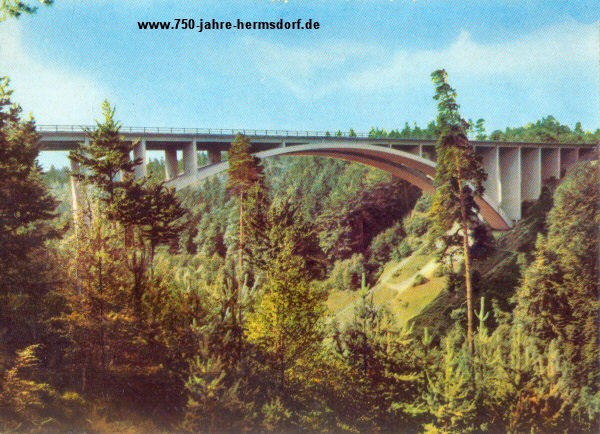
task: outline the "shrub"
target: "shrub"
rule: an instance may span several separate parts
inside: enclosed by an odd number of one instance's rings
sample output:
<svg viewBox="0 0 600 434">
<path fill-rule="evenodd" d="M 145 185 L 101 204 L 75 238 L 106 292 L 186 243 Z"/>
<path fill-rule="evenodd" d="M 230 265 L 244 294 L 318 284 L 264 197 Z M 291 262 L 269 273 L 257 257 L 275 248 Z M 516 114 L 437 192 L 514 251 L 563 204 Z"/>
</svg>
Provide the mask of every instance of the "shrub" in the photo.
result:
<svg viewBox="0 0 600 434">
<path fill-rule="evenodd" d="M 413 285 L 412 286 L 414 287 L 425 284 L 428 280 L 427 278 L 420 274 L 417 274 L 414 279 L 413 281 Z"/>
</svg>

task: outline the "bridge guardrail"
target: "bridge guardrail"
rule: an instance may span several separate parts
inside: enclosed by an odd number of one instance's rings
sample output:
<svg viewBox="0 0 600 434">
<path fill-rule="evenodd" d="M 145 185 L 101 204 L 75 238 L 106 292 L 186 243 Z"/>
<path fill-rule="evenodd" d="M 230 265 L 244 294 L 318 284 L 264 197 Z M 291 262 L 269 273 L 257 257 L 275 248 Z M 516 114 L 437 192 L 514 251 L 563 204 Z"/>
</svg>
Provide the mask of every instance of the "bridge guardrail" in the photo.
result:
<svg viewBox="0 0 600 434">
<path fill-rule="evenodd" d="M 435 139 L 373 136 L 369 133 L 343 132 L 315 131 L 255 129 L 186 128 L 182 127 L 132 127 L 122 126 L 120 132 L 127 134 L 170 134 L 193 135 L 235 135 L 239 133 L 253 137 L 300 137 L 310 139 L 369 139 L 393 142 L 397 141 L 418 143 L 435 141 Z M 518 145 L 563 146 L 597 147 L 597 143 L 574 143 L 552 142 L 518 142 L 469 139 L 473 144 L 477 144 Z M 96 129 L 97 125 L 36 125 L 38 132 L 75 133 L 84 133 Z"/>
<path fill-rule="evenodd" d="M 322 137 L 367 138 L 372 137 L 367 133 L 333 132 L 325 131 L 278 130 L 264 129 L 248 129 L 242 128 L 238 129 L 200 128 L 166 127 L 129 127 L 123 126 L 120 131 L 123 133 L 136 134 L 134 133 L 175 134 L 195 134 L 234 135 L 240 133 L 251 136 L 304 137 Z M 92 130 L 98 127 L 94 125 L 37 125 L 37 130 L 41 132 L 84 132 Z"/>
</svg>

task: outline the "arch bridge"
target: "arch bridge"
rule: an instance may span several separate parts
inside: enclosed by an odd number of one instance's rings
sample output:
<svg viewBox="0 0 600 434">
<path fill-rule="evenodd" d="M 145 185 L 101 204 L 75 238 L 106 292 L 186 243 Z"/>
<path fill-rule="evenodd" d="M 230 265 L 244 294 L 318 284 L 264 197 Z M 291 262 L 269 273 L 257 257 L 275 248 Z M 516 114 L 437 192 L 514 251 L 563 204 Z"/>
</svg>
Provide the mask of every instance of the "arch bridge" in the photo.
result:
<svg viewBox="0 0 600 434">
<path fill-rule="evenodd" d="M 222 160 L 222 152 L 226 152 L 238 132 L 246 135 L 251 139 L 253 153 L 260 158 L 280 156 L 308 155 L 335 158 L 356 162 L 384 170 L 399 178 L 403 179 L 427 192 L 433 191 L 433 179 L 435 175 L 435 140 L 386 138 L 374 138 L 367 135 L 351 135 L 332 136 L 324 132 L 267 130 L 231 130 L 131 127 L 125 127 L 120 130 L 126 140 L 139 141 L 133 152 L 135 158 L 142 158 L 143 164 L 136 168 L 136 177 L 146 175 L 147 151 L 163 151 L 165 158 L 165 175 L 168 185 L 178 189 L 197 184 L 207 178 L 227 170 L 229 164 Z M 550 178 L 561 178 L 570 167 L 582 160 L 598 160 L 598 145 L 579 143 L 526 143 L 483 141 L 471 141 L 477 153 L 481 155 L 484 169 L 488 175 L 485 185 L 485 194 L 479 201 L 482 217 L 496 230 L 507 230 L 522 217 L 521 210 L 523 201 L 534 200 L 539 197 L 543 181 Z M 37 126 L 41 136 L 42 151 L 69 151 L 87 141 L 86 132 L 96 128 L 81 126 Z M 198 168 L 198 152 L 205 152 L 210 164 Z M 179 160 L 183 159 L 183 172 L 179 168 Z"/>
</svg>

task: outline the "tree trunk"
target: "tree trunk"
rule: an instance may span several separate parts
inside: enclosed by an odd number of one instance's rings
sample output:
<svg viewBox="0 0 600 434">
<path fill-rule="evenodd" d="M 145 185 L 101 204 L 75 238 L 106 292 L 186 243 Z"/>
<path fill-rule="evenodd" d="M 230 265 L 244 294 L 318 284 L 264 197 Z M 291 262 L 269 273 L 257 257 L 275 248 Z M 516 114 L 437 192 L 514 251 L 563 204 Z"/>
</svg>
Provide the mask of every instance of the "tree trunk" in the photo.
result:
<svg viewBox="0 0 600 434">
<path fill-rule="evenodd" d="M 463 251 L 465 267 L 466 299 L 467 297 L 467 340 L 472 356 L 475 352 L 473 328 L 473 309 L 472 304 L 473 296 L 472 292 L 471 269 L 468 235 L 469 226 L 465 218 L 463 221 Z"/>
<path fill-rule="evenodd" d="M 243 262 L 243 246 L 244 248 L 243 237 L 244 233 L 243 232 L 243 193 L 240 193 L 240 212 L 239 235 L 239 261 L 240 273 L 242 272 Z"/>
<path fill-rule="evenodd" d="M 472 287 L 471 276 L 471 270 L 469 246 L 469 224 L 464 197 L 462 177 L 462 173 L 457 155 L 455 155 L 455 160 L 458 176 L 457 182 L 458 184 L 462 225 L 463 235 L 463 254 L 465 266 L 465 275 L 467 310 L 467 340 L 471 355 L 475 353 L 473 329 Z"/>
</svg>

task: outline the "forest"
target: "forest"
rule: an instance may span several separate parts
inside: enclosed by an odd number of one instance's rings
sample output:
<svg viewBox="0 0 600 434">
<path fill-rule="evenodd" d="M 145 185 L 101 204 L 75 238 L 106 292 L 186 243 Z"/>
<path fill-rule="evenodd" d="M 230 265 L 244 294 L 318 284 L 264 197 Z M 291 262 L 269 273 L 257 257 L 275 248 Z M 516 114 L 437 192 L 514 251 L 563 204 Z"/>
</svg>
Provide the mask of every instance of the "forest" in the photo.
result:
<svg viewBox="0 0 600 434">
<path fill-rule="evenodd" d="M 478 217 L 474 198 L 482 193 L 484 174 L 468 138 L 517 141 L 598 142 L 600 134 L 562 125 L 551 115 L 527 126 L 486 133 L 484 120 L 466 122 L 462 116 L 444 70 L 432 73 L 439 116 L 424 129 L 409 126 L 389 131 L 373 127 L 372 136 L 437 138 L 437 192 L 431 196 L 383 172 L 353 163 L 318 157 L 282 157 L 263 162 L 252 156 L 250 138 L 239 135 L 228 150 L 229 174 L 176 193 L 165 186 L 160 174 L 164 162 L 155 160 L 147 177 L 135 180 L 132 146 L 121 137 L 115 108 L 106 101 L 88 143 L 70 154 L 81 169 L 76 172 L 53 168 L 44 173 L 39 163 L 40 143 L 34 119 L 26 119 L 12 98 L 8 78 L 0 81 L 0 431 L 13 432 L 425 432 L 593 433 L 599 430 L 598 265 L 600 178 L 597 161 L 578 164 L 562 181 L 548 181 L 538 201 L 524 204 L 525 218 L 509 231 L 495 234 Z M 71 207 L 71 184 L 76 185 L 77 208 Z"/>
</svg>

